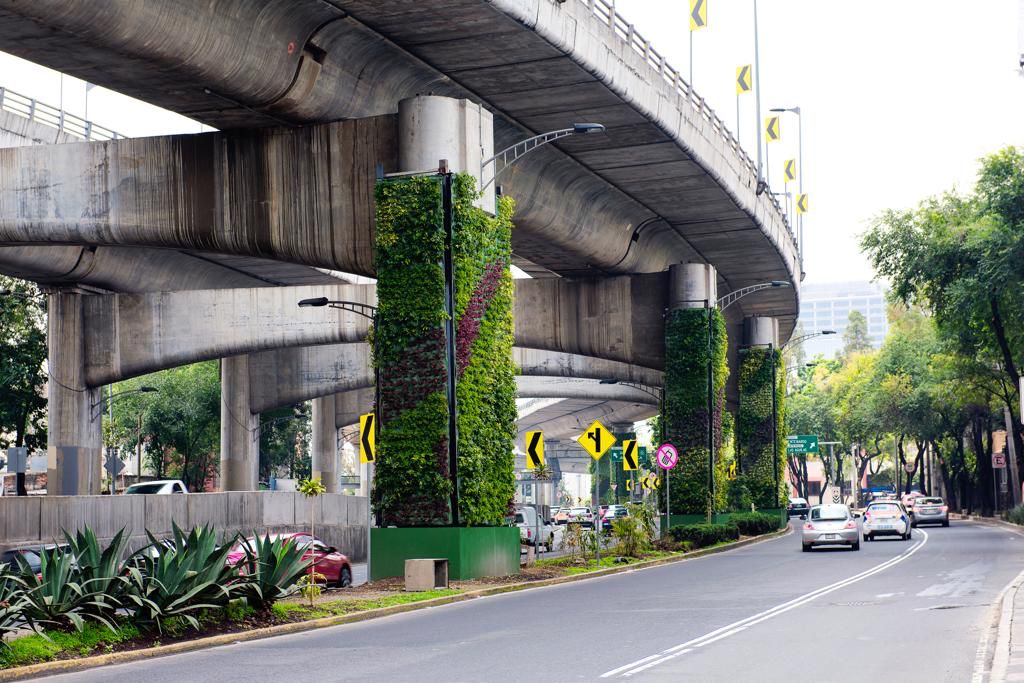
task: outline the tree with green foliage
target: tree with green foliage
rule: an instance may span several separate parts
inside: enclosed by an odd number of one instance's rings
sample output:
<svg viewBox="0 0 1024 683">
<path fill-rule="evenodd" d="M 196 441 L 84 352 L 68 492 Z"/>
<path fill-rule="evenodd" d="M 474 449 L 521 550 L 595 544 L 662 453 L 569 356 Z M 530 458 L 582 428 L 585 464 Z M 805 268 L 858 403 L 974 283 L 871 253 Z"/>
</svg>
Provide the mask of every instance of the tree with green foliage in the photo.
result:
<svg viewBox="0 0 1024 683">
<path fill-rule="evenodd" d="M 266 482 L 273 476 L 286 476 L 290 479 L 308 479 L 311 475 L 311 456 L 309 448 L 300 447 L 311 443 L 311 402 L 305 402 L 260 413 L 259 479 Z"/>
<path fill-rule="evenodd" d="M 894 297 L 904 303 L 916 303 L 932 313 L 940 336 L 952 352 L 996 368 L 1007 377 L 1008 390 L 1002 402 L 1010 410 L 1018 463 L 1024 463 L 1024 444 L 1016 401 L 1024 355 L 1024 297 L 1020 296 L 1024 282 L 1024 162 L 1024 153 L 1012 146 L 983 159 L 974 193 L 968 197 L 950 193 L 924 201 L 914 210 L 884 212 L 862 239 L 862 247 L 869 256 L 877 274 L 890 280 Z"/>
<path fill-rule="evenodd" d="M 141 434 L 149 466 L 158 478 L 173 477 L 182 479 L 191 491 L 204 491 L 209 478 L 215 474 L 219 460 L 220 428 L 220 374 L 218 361 L 207 361 L 170 369 L 116 384 L 114 393 L 125 392 L 115 402 L 112 438 L 124 448 L 134 449 L 139 441 L 138 418 L 142 414 L 143 424 Z M 157 389 L 157 393 L 130 392 L 142 386 L 151 386 Z"/>
<path fill-rule="evenodd" d="M 32 449 L 44 447 L 46 443 L 45 415 L 47 404 L 45 396 L 46 375 L 43 369 L 47 354 L 45 308 L 43 298 L 34 284 L 0 275 L 0 290 L 7 292 L 0 295 L 0 357 L 3 361 L 0 373 L 0 448 L 11 446 L 26 446 Z M 9 433 L 14 436 L 13 441 L 6 437 Z"/>
<path fill-rule="evenodd" d="M 867 352 L 873 349 L 873 344 L 868 332 L 867 321 L 863 313 L 857 310 L 852 310 L 848 316 L 848 323 L 842 335 L 844 344 L 843 349 L 843 356 L 849 358 L 852 354 Z"/>
</svg>

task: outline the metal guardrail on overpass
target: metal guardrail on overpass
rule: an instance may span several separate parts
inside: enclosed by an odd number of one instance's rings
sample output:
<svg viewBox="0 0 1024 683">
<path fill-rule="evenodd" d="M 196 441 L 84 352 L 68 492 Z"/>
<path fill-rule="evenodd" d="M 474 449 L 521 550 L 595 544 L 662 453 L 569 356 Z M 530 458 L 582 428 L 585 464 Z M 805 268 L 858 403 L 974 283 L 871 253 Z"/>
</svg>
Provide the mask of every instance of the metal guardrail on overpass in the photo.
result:
<svg viewBox="0 0 1024 683">
<path fill-rule="evenodd" d="M 633 50 L 642 56 L 651 67 L 682 96 L 686 97 L 717 134 L 734 150 L 755 176 L 759 177 L 756 165 L 718 115 L 681 75 L 679 71 L 668 64 L 664 56 L 653 47 L 650 42 L 636 31 L 633 24 L 628 22 L 616 11 L 615 0 L 582 0 L 587 7 L 610 27 Z M 769 191 L 770 200 L 778 211 L 791 237 L 795 236 L 787 218 L 786 213 L 775 195 Z"/>
<path fill-rule="evenodd" d="M 99 141 L 123 139 L 125 136 L 73 114 L 0 86 L 0 110 L 10 112 L 25 117 L 31 121 L 46 125 L 87 141 Z"/>
</svg>

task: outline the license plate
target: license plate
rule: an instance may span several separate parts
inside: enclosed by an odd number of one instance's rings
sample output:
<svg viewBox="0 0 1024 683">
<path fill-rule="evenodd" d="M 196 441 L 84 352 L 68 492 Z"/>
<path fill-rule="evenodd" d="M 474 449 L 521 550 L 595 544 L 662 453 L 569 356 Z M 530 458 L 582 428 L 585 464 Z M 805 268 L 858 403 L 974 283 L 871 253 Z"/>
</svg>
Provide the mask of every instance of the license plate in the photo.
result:
<svg viewBox="0 0 1024 683">
<path fill-rule="evenodd" d="M 879 524 L 878 523 L 877 528 L 881 529 L 890 530 L 895 528 L 893 524 L 886 524 L 882 523 L 884 524 Z"/>
<path fill-rule="evenodd" d="M 825 534 L 821 537 L 825 540 L 838 540 L 838 535 L 836 534 Z"/>
</svg>

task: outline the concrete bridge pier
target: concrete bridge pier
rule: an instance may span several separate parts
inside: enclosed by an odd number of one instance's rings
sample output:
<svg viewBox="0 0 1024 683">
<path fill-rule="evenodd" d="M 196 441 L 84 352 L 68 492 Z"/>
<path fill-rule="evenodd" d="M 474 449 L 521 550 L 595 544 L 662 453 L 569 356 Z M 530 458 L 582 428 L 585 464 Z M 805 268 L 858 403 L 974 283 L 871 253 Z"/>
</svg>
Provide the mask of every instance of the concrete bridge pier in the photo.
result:
<svg viewBox="0 0 1024 683">
<path fill-rule="evenodd" d="M 744 344 L 751 346 L 770 346 L 777 350 L 779 341 L 779 326 L 777 318 L 762 316 L 750 316 L 744 319 Z"/>
<path fill-rule="evenodd" d="M 312 442 L 311 446 L 312 478 L 319 478 L 326 488 L 328 493 L 337 493 L 339 486 L 337 467 L 338 462 L 336 417 L 335 394 L 331 394 L 323 397 L 312 399 Z"/>
<path fill-rule="evenodd" d="M 85 346 L 83 298 L 88 295 L 74 289 L 56 289 L 48 294 L 48 478 L 47 490 L 49 495 L 84 495 L 100 493 L 102 470 L 102 405 L 100 388 L 88 387 L 85 382 Z"/>
<path fill-rule="evenodd" d="M 220 487 L 222 491 L 239 491 L 258 490 L 259 422 L 258 414 L 252 413 L 250 388 L 249 355 L 240 355 L 223 358 L 221 364 L 221 476 Z"/>
<path fill-rule="evenodd" d="M 669 305 L 671 310 L 683 308 L 703 308 L 706 304 L 710 307 L 715 307 L 717 299 L 717 273 L 715 267 L 709 264 L 687 263 L 672 265 L 669 270 L 670 274 L 669 283 Z"/>
</svg>

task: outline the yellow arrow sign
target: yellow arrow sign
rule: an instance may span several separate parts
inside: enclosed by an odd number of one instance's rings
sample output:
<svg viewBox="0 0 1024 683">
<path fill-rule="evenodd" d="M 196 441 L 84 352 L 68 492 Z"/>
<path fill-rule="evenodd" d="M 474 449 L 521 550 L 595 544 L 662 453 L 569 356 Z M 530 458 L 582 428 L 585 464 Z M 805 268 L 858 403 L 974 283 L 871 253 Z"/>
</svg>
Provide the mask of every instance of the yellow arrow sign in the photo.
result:
<svg viewBox="0 0 1024 683">
<path fill-rule="evenodd" d="M 526 433 L 526 438 L 527 468 L 531 470 L 545 466 L 543 431 L 532 431 Z"/>
<path fill-rule="evenodd" d="M 595 460 L 599 460 L 616 442 L 615 437 L 604 426 L 599 420 L 595 420 L 585 432 L 577 437 L 577 441 Z"/>
<path fill-rule="evenodd" d="M 781 139 L 781 133 L 779 117 L 777 116 L 773 116 L 765 119 L 765 134 L 767 142 L 773 142 Z"/>
<path fill-rule="evenodd" d="M 809 198 L 807 193 L 797 195 L 796 205 L 797 213 L 802 214 L 809 212 Z"/>
<path fill-rule="evenodd" d="M 785 182 L 792 182 L 796 180 L 797 174 L 797 167 L 795 159 L 790 159 L 785 161 L 784 166 L 784 174 Z"/>
<path fill-rule="evenodd" d="M 751 76 L 752 69 L 750 64 L 737 67 L 736 72 L 736 90 L 737 94 L 743 94 L 752 91 Z"/>
<path fill-rule="evenodd" d="M 364 464 L 373 463 L 375 459 L 375 427 L 376 415 L 373 413 L 368 413 L 360 416 L 359 420 L 360 428 L 360 439 L 359 443 L 360 457 L 360 462 Z"/>
<path fill-rule="evenodd" d="M 727 480 L 735 480 L 737 477 L 737 465 L 735 461 L 730 463 L 728 467 L 727 474 Z"/>
<path fill-rule="evenodd" d="M 690 0 L 690 30 L 695 31 L 707 27 L 707 0 Z"/>
<path fill-rule="evenodd" d="M 632 471 L 638 469 L 638 452 L 636 440 L 624 440 L 622 444 L 623 450 L 623 467 L 624 471 Z"/>
</svg>

